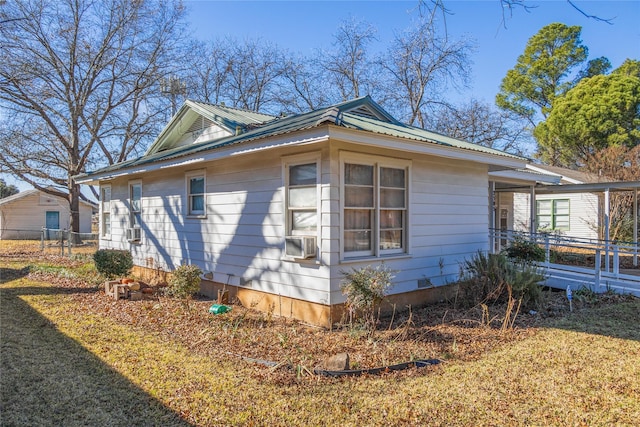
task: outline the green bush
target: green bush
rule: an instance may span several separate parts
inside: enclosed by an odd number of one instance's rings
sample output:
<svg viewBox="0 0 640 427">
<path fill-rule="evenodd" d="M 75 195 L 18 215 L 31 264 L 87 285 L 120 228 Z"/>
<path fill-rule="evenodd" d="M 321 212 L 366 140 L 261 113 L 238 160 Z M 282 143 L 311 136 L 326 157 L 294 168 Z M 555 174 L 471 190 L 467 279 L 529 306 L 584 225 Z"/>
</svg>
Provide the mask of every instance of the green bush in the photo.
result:
<svg viewBox="0 0 640 427">
<path fill-rule="evenodd" d="M 97 271 L 109 279 L 120 277 L 127 276 L 133 267 L 133 260 L 130 252 L 125 250 L 102 249 L 95 252 L 93 258 Z"/>
<path fill-rule="evenodd" d="M 545 261 L 545 250 L 535 242 L 524 238 L 520 236 L 516 236 L 509 246 L 504 251 L 509 258 L 522 263 L 541 262 Z"/>
<path fill-rule="evenodd" d="M 372 332 L 375 330 L 376 322 L 376 309 L 392 287 L 393 271 L 383 264 L 381 264 L 376 267 L 368 266 L 361 268 L 353 269 L 349 272 L 341 272 L 345 276 L 341 284 L 342 293 L 346 296 L 346 300 L 345 304 L 351 319 L 360 315 L 363 317 L 365 327 Z"/>
<path fill-rule="evenodd" d="M 187 300 L 192 297 L 192 295 L 199 291 L 202 271 L 197 265 L 181 265 L 174 271 L 173 271 L 167 287 L 167 294 L 174 297 Z"/>
</svg>

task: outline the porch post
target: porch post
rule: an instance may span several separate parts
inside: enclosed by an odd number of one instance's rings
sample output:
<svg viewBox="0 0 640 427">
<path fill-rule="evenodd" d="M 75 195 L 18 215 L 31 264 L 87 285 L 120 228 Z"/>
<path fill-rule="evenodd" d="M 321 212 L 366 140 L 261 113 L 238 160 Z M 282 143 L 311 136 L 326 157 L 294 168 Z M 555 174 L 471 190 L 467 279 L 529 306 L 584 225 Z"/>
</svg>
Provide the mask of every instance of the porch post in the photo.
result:
<svg viewBox="0 0 640 427">
<path fill-rule="evenodd" d="M 633 239 L 635 243 L 633 254 L 633 264 L 636 268 L 638 265 L 638 245 L 639 245 L 638 241 L 640 240 L 638 237 L 638 189 L 637 186 L 634 190 L 633 205 Z"/>
<path fill-rule="evenodd" d="M 530 202 L 530 233 L 532 239 L 537 231 L 536 220 L 536 210 L 535 189 L 535 185 L 531 185 L 529 198 Z"/>
<path fill-rule="evenodd" d="M 489 235 L 490 253 L 495 253 L 497 249 L 497 244 L 496 215 L 496 202 L 495 181 L 490 181 L 489 184 L 489 231 Z"/>
<path fill-rule="evenodd" d="M 604 223 L 605 231 L 604 235 L 605 241 L 605 269 L 608 273 L 609 271 L 610 262 L 609 257 L 609 251 L 610 229 L 610 193 L 609 188 L 606 188 L 604 192 L 605 197 L 604 204 Z"/>
</svg>

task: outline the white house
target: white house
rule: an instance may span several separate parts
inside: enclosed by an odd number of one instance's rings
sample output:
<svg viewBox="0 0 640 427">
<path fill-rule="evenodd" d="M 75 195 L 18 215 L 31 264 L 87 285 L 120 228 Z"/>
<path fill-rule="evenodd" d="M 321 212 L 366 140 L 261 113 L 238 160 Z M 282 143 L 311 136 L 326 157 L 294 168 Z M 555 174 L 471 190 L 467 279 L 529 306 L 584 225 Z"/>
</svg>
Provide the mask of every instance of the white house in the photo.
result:
<svg viewBox="0 0 640 427">
<path fill-rule="evenodd" d="M 142 157 L 74 177 L 78 183 L 100 185 L 100 248 L 130 249 L 139 271 L 156 268 L 171 270 L 183 263 L 196 264 L 205 272 L 202 291 L 212 294 L 224 285 L 245 305 L 327 327 L 337 320 L 344 298 L 339 288 L 344 270 L 383 263 L 395 270 L 393 298 L 400 308 L 442 298 L 443 286 L 457 278 L 461 261 L 489 247 L 488 231 L 491 215 L 488 172 L 525 168 L 526 159 L 399 123 L 368 96 L 299 115 L 276 117 L 190 101 L 185 103 Z"/>
<path fill-rule="evenodd" d="M 36 189 L 31 189 L 0 199 L 0 239 L 30 239 L 39 238 L 43 228 L 55 230 L 69 229 L 70 217 L 70 210 L 68 200 L 48 194 Z M 91 219 L 94 205 L 84 201 L 80 201 L 80 233 L 91 233 Z"/>
</svg>

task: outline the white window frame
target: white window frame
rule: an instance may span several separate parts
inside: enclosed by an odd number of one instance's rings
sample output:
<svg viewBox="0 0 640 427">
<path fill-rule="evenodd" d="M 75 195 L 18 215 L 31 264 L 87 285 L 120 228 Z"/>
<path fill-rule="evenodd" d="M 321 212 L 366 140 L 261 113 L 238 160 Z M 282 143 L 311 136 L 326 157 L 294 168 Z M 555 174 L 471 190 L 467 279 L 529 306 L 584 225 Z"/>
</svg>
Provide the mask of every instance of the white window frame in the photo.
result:
<svg viewBox="0 0 640 427">
<path fill-rule="evenodd" d="M 320 242 L 321 220 L 321 157 L 320 153 L 315 152 L 298 155 L 282 157 L 283 200 L 284 232 L 285 236 L 315 236 L 318 247 Z M 297 231 L 293 230 L 293 212 L 297 210 L 305 210 L 310 211 L 309 207 L 294 208 L 290 206 L 289 202 L 290 176 L 290 167 L 308 164 L 315 163 L 316 167 L 316 206 L 315 210 L 316 214 L 316 231 L 307 231 L 303 230 Z"/>
<path fill-rule="evenodd" d="M 206 218 L 207 204 L 207 192 L 206 187 L 207 183 L 206 176 L 206 170 L 202 169 L 185 172 L 185 194 L 186 216 L 190 218 Z M 203 191 L 202 195 L 203 199 L 203 210 L 191 210 L 192 202 L 192 197 L 194 196 L 191 192 L 191 180 L 194 178 L 203 178 Z"/>
<path fill-rule="evenodd" d="M 408 160 L 383 157 L 358 153 L 344 152 L 340 155 L 340 254 L 341 260 L 346 261 L 353 259 L 378 258 L 404 256 L 410 254 L 410 214 L 409 209 L 411 196 L 411 168 L 412 162 Z M 371 250 L 361 251 L 345 251 L 345 168 L 345 164 L 354 164 L 372 166 L 374 170 L 373 194 L 373 214 L 371 234 Z M 381 229 L 380 218 L 380 210 L 389 210 L 381 208 L 380 203 L 380 168 L 405 169 L 405 196 L 403 213 L 402 248 L 380 249 L 380 233 Z"/>
<path fill-rule="evenodd" d="M 112 215 L 111 211 L 112 189 L 110 184 L 108 185 L 101 185 L 100 188 L 100 237 L 104 239 L 111 239 L 111 221 Z M 109 226 L 107 230 L 105 218 L 109 217 Z M 105 200 L 106 193 L 108 193 L 108 200 Z"/>
<path fill-rule="evenodd" d="M 133 180 L 128 182 L 128 191 L 129 213 L 129 228 L 142 228 L 142 216 L 143 210 L 142 206 L 143 202 L 143 189 L 142 180 Z M 138 210 L 134 210 L 133 206 L 134 187 L 140 186 L 140 195 L 139 208 Z M 139 215 L 140 223 L 138 224 L 135 223 L 135 217 L 137 213 Z"/>
</svg>

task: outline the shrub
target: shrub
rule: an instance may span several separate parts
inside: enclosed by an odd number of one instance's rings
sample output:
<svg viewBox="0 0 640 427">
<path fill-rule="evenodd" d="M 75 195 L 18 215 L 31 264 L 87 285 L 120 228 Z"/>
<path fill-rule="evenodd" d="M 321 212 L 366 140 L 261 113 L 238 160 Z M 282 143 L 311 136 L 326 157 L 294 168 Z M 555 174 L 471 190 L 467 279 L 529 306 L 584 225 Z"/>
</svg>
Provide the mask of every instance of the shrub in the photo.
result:
<svg viewBox="0 0 640 427">
<path fill-rule="evenodd" d="M 341 291 L 346 296 L 346 300 L 345 304 L 351 319 L 359 315 L 363 318 L 365 327 L 372 332 L 375 330 L 376 322 L 376 309 L 392 287 L 393 271 L 383 264 L 381 264 L 376 267 L 368 266 L 362 268 L 354 269 L 349 272 L 341 272 L 345 276 L 341 284 Z"/>
<path fill-rule="evenodd" d="M 95 252 L 93 258 L 97 271 L 106 277 L 111 279 L 117 277 L 127 276 L 133 267 L 133 260 L 130 252 L 125 250 L 102 249 Z"/>
<path fill-rule="evenodd" d="M 542 294 L 539 284 L 544 278 L 534 267 L 526 263 L 514 264 L 503 254 L 489 254 L 479 251 L 470 259 L 465 260 L 462 267 L 461 278 L 459 285 L 460 294 L 463 302 L 471 306 L 481 303 L 502 302 L 510 298 L 521 299 L 526 304 L 530 303 L 537 304 L 540 300 Z"/>
<path fill-rule="evenodd" d="M 167 294 L 174 297 L 182 299 L 188 299 L 199 290 L 201 280 L 200 276 L 202 273 L 201 269 L 195 265 L 181 265 L 174 271 L 173 271 L 167 287 Z"/>
<path fill-rule="evenodd" d="M 504 251 L 509 258 L 522 263 L 540 262 L 545 261 L 545 250 L 535 242 L 519 236 L 516 236 L 509 246 Z"/>
</svg>

